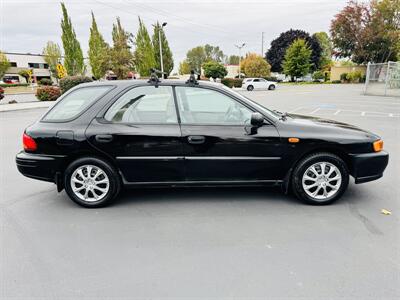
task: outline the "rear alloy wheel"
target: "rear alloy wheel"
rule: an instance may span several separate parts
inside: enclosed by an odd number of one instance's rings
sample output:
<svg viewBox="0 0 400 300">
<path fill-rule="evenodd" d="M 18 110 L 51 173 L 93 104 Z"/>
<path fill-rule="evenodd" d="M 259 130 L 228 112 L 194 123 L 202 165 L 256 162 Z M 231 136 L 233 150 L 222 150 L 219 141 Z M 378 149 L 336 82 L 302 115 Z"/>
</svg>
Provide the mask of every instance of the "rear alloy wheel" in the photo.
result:
<svg viewBox="0 0 400 300">
<path fill-rule="evenodd" d="M 269 90 L 275 90 L 276 86 L 275 88 L 275 84 L 274 86 L 273 84 L 269 86 L 268 89 Z"/>
<path fill-rule="evenodd" d="M 343 194 L 347 187 L 349 179 L 349 176 L 347 168 L 343 160 L 337 156 L 329 153 L 318 153 L 309 156 L 300 161 L 293 173 L 292 185 L 294 192 L 298 198 L 307 202 L 307 203 L 320 205 L 333 203 L 336 200 Z"/>
<path fill-rule="evenodd" d="M 99 207 L 107 205 L 115 198 L 119 191 L 120 187 L 119 178 L 117 173 L 108 163 L 96 158 L 82 158 L 73 162 L 67 169 L 65 173 L 65 188 L 67 193 L 72 200 L 81 205 L 87 207 Z"/>
<path fill-rule="evenodd" d="M 248 92 L 249 91 L 253 91 L 254 90 L 254 86 L 250 85 L 247 87 Z"/>
</svg>

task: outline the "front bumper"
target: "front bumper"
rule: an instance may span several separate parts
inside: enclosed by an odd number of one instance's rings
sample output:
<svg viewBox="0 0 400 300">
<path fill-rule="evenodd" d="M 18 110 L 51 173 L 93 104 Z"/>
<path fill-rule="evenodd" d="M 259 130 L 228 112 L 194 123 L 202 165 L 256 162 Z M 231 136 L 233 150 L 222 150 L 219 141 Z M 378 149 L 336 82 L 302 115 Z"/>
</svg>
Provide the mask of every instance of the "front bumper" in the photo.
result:
<svg viewBox="0 0 400 300">
<path fill-rule="evenodd" d="M 351 164 L 351 168 L 350 173 L 355 179 L 355 183 L 357 184 L 372 181 L 381 178 L 385 169 L 388 164 L 389 158 L 389 154 L 384 151 L 375 153 L 355 154 L 350 154 Z"/>
<path fill-rule="evenodd" d="M 27 177 L 50 182 L 56 182 L 56 174 L 60 171 L 61 167 L 64 162 L 65 156 L 61 155 L 53 156 L 54 155 L 33 154 L 22 151 L 16 155 L 16 164 L 18 169 L 20 173 Z"/>
</svg>

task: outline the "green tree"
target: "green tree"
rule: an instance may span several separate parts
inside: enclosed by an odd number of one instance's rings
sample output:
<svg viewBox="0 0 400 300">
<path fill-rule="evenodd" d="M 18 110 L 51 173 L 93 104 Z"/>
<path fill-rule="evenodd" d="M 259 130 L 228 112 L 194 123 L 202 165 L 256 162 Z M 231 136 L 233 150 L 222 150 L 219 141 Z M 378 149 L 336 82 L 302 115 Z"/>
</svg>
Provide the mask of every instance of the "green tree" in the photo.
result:
<svg viewBox="0 0 400 300">
<path fill-rule="evenodd" d="M 313 34 L 313 37 L 318 40 L 319 43 L 322 50 L 319 62 L 320 69 L 323 70 L 327 70 L 330 68 L 332 60 L 332 43 L 327 33 L 325 32 L 318 32 Z"/>
<path fill-rule="evenodd" d="M 312 65 L 311 60 L 312 50 L 308 46 L 304 39 L 297 39 L 287 48 L 286 52 L 282 66 L 284 74 L 291 76 L 292 82 L 296 78 L 302 77 L 309 73 Z"/>
<path fill-rule="evenodd" d="M 239 63 L 239 56 L 237 55 L 230 55 L 227 60 L 227 63 L 231 65 L 238 65 Z"/>
<path fill-rule="evenodd" d="M 134 58 L 132 53 L 130 50 L 130 43 L 132 36 L 129 32 L 125 31 L 122 26 L 119 18 L 117 18 L 117 22 L 113 24 L 112 36 L 113 42 L 113 47 L 111 50 L 111 67 L 118 79 L 123 79 L 127 77 L 128 73 L 133 67 Z"/>
<path fill-rule="evenodd" d="M 49 69 L 53 77 L 57 78 L 57 64 L 61 63 L 61 50 L 59 45 L 58 44 L 51 41 L 48 41 L 42 52 L 43 53 L 45 62 L 49 65 Z"/>
<path fill-rule="evenodd" d="M 28 69 L 25 69 L 21 70 L 17 73 L 24 78 L 25 78 L 26 82 L 26 83 L 30 83 L 29 79 L 30 77 L 30 72 L 29 74 L 30 70 Z"/>
<path fill-rule="evenodd" d="M 183 60 L 179 65 L 179 74 L 182 75 L 186 74 L 190 74 L 191 69 L 189 63 L 185 60 Z"/>
<path fill-rule="evenodd" d="M 369 3 L 350 1 L 346 7 L 335 16 L 331 23 L 330 31 L 335 49 L 336 56 L 341 57 L 348 58 L 359 64 L 369 62 L 384 62 L 397 59 L 397 55 L 400 48 L 400 0 L 380 0 L 378 1 L 372 1 Z"/>
<path fill-rule="evenodd" d="M 215 61 L 209 61 L 203 64 L 204 75 L 209 78 L 211 77 L 214 78 L 224 78 L 227 74 L 228 73 L 226 69 L 223 64 L 219 63 Z"/>
<path fill-rule="evenodd" d="M 223 52 L 219 47 L 220 46 L 214 46 L 207 44 L 204 47 L 205 57 L 206 55 L 206 61 L 215 61 L 220 63 L 224 61 L 225 56 Z"/>
<path fill-rule="evenodd" d="M 250 53 L 246 55 L 246 56 L 241 62 L 241 72 L 245 73 L 247 77 L 266 77 L 270 75 L 271 66 L 270 65 L 263 57 L 254 53 Z"/>
<path fill-rule="evenodd" d="M 0 52 L 0 78 L 2 78 L 6 72 L 9 67 L 10 67 L 10 63 L 5 54 L 1 51 Z"/>
<path fill-rule="evenodd" d="M 90 29 L 89 48 L 88 52 L 89 60 L 93 76 L 97 79 L 101 78 L 105 75 L 106 71 L 110 69 L 110 58 L 109 54 L 110 48 L 99 31 L 97 25 L 93 12 L 92 13 L 92 24 Z"/>
<path fill-rule="evenodd" d="M 149 35 L 144 23 L 139 16 L 139 27 L 138 31 L 136 35 L 135 43 L 136 47 L 135 55 L 136 65 L 137 69 L 141 76 L 150 76 L 150 69 L 155 67 L 156 65 L 155 55 L 152 43 Z"/>
<path fill-rule="evenodd" d="M 167 76 L 172 72 L 174 65 L 172 53 L 170 48 L 164 31 L 162 26 L 157 22 L 154 26 L 154 30 L 152 38 L 152 43 L 154 51 L 155 56 L 156 68 L 160 70 L 161 70 L 160 50 L 159 41 L 159 33 L 161 37 L 162 52 L 163 56 L 163 63 L 164 71 L 167 75 Z"/>
<path fill-rule="evenodd" d="M 68 15 L 67 10 L 63 2 L 61 5 L 63 14 L 63 18 L 61 21 L 62 35 L 61 37 L 63 45 L 64 51 L 64 65 L 68 74 L 68 75 L 72 75 L 83 74 L 85 70 L 83 55 L 79 42 L 76 37 L 76 35 L 72 25 L 71 20 Z"/>
<path fill-rule="evenodd" d="M 186 60 L 190 67 L 190 69 L 195 71 L 200 74 L 203 63 L 207 61 L 207 57 L 203 46 L 198 46 L 196 47 L 191 49 L 187 52 L 186 56 Z"/>
</svg>

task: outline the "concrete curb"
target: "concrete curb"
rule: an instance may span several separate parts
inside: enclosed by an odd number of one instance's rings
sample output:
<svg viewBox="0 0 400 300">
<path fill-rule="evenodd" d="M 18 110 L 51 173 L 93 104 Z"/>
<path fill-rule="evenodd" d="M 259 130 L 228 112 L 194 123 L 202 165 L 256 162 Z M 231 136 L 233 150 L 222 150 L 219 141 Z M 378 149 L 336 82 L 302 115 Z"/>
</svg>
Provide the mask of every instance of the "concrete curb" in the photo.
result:
<svg viewBox="0 0 400 300">
<path fill-rule="evenodd" d="M 45 101 L 47 102 L 34 102 L 22 103 L 8 104 L 4 104 L 0 105 L 0 112 L 4 112 L 22 110 L 32 109 L 43 108 L 47 108 L 53 105 L 56 102 Z"/>
</svg>

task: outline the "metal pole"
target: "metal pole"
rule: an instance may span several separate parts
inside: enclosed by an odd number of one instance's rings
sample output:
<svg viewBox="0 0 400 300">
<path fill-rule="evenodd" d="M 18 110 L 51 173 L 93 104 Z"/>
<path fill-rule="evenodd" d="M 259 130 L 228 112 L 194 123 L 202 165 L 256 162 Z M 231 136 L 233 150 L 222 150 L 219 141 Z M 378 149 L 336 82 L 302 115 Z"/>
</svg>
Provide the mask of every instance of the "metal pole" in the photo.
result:
<svg viewBox="0 0 400 300">
<path fill-rule="evenodd" d="M 161 27 L 160 25 L 158 34 L 159 36 L 159 40 L 160 56 L 161 66 L 162 78 L 164 78 L 164 74 L 163 59 L 162 47 L 161 38 L 161 33 L 162 25 Z"/>
<path fill-rule="evenodd" d="M 385 81 L 384 96 L 387 96 L 387 88 L 388 82 L 390 75 L 390 62 L 391 64 L 390 60 L 388 63 L 387 61 L 387 65 Z"/>
<path fill-rule="evenodd" d="M 263 48 L 264 42 L 264 32 L 262 32 L 262 36 L 261 49 L 261 56 L 264 56 L 264 52 Z"/>
<path fill-rule="evenodd" d="M 368 62 L 367 67 L 366 74 L 366 78 L 364 86 L 364 95 L 366 94 L 367 90 L 367 85 L 369 84 L 369 80 L 370 74 L 369 75 L 370 69 L 370 64 L 372 63 Z"/>
<path fill-rule="evenodd" d="M 241 50 L 245 45 L 245 44 L 244 42 L 241 46 L 235 45 L 235 48 L 236 46 L 239 50 L 239 80 L 241 77 L 241 69 L 240 65 L 241 59 Z"/>
</svg>

